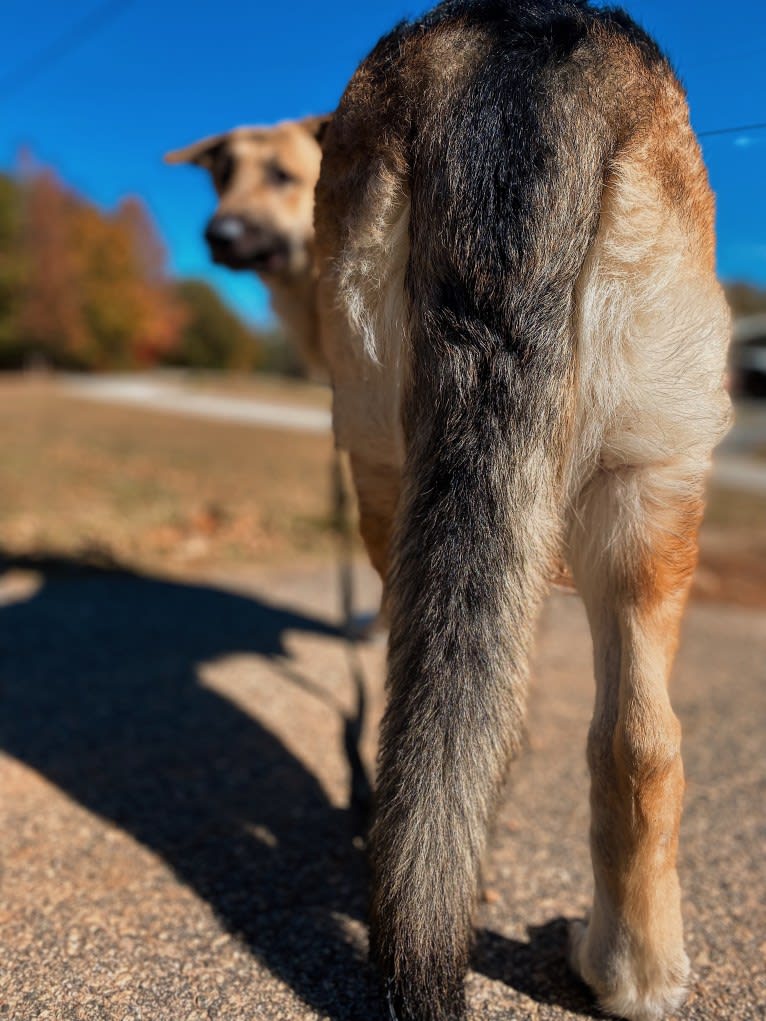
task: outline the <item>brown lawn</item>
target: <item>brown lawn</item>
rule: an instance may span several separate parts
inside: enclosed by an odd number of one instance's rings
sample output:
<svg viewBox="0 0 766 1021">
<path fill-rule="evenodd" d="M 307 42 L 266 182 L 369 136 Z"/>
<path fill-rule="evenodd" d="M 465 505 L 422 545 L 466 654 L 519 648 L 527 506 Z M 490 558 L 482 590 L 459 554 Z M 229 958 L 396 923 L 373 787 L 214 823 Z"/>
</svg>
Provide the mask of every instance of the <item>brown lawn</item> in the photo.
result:
<svg viewBox="0 0 766 1021">
<path fill-rule="evenodd" d="M 148 567 L 240 561 L 277 561 L 283 558 L 329 552 L 333 548 L 330 473 L 333 452 L 330 438 L 215 422 L 83 401 L 61 394 L 52 383 L 0 380 L 0 426 L 3 442 L 0 464 L 0 547 L 9 552 L 101 556 Z"/>
<path fill-rule="evenodd" d="M 0 461 L 0 553 L 116 560 L 140 568 L 179 571 L 294 562 L 297 557 L 331 556 L 335 549 L 330 472 L 333 458 L 330 438 L 197 419 L 82 401 L 59 392 L 54 382 L 8 377 L 0 380 L 0 428 L 3 440 Z M 766 606 L 766 497 L 716 490 L 711 493 L 708 514 L 703 528 L 701 561 L 695 584 L 695 598 Z M 231 382 L 201 379 L 186 384 L 198 388 L 326 407 L 328 396 L 322 388 L 265 380 Z"/>
</svg>

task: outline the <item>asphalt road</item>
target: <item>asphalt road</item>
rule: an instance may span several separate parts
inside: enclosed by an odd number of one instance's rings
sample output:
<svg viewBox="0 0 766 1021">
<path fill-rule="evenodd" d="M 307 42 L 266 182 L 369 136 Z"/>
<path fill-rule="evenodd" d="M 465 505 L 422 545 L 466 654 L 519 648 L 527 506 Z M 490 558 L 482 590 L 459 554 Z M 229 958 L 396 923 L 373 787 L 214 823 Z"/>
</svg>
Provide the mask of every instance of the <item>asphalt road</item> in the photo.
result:
<svg viewBox="0 0 766 1021">
<path fill-rule="evenodd" d="M 384 1021 L 364 960 L 366 880 L 359 819 L 349 808 L 349 767 L 343 740 L 359 721 L 351 660 L 337 632 L 336 586 L 331 568 L 316 567 L 209 578 L 194 584 L 57 563 L 38 569 L 16 562 L 0 581 L 0 827 L 3 867 L 0 895 L 0 1017 L 5 1021 L 305 1021 Z M 542 622 L 529 715 L 529 736 L 496 828 L 469 987 L 472 1018 L 554 1021 L 595 1016 L 589 996 L 564 965 L 565 919 L 583 914 L 590 896 L 584 743 L 592 695 L 589 643 L 579 600 L 557 594 Z M 766 1014 L 764 895 L 764 688 L 766 616 L 736 609 L 706 606 L 690 610 L 674 684 L 675 705 L 683 723 L 688 784 L 681 859 L 688 946 L 695 974 L 690 999 L 680 1020 L 760 1021 Z M 362 754 L 371 764 L 382 697 L 383 646 L 375 643 L 360 650 L 368 691 Z M 378 595 L 369 570 L 360 568 L 362 603 L 373 609 Z"/>
</svg>

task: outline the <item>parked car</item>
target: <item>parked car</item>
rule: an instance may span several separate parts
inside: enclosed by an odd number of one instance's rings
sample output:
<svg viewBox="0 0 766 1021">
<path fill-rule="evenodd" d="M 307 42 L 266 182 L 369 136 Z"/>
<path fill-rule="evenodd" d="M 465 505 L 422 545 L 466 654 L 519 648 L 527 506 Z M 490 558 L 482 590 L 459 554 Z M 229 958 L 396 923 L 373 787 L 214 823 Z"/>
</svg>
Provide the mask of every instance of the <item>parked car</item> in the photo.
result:
<svg viewBox="0 0 766 1021">
<path fill-rule="evenodd" d="M 734 333 L 730 359 L 731 377 L 731 388 L 735 394 L 750 397 L 766 398 L 766 313 L 737 319 L 734 325 Z"/>
</svg>

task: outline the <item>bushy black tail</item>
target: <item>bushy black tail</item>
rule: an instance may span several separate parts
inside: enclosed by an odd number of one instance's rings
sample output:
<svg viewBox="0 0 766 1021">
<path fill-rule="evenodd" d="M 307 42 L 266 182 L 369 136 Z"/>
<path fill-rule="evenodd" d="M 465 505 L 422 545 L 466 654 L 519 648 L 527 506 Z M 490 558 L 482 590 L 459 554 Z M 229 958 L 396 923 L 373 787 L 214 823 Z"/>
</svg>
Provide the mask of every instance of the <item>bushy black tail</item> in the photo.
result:
<svg viewBox="0 0 766 1021">
<path fill-rule="evenodd" d="M 479 869 L 490 819 L 511 752 L 521 733 L 527 652 L 536 613 L 558 537 L 556 482 L 559 453 L 556 435 L 515 443 L 509 433 L 517 413 L 510 376 L 519 369 L 502 349 L 486 355 L 469 348 L 430 364 L 428 375 L 442 393 L 428 395 L 419 414 L 410 409 L 412 436 L 405 493 L 389 595 L 392 614 L 389 671 L 390 700 L 382 731 L 377 812 L 371 845 L 375 882 L 372 941 L 374 954 L 384 969 L 398 1018 L 442 1020 L 459 1016 Z"/>
<path fill-rule="evenodd" d="M 563 469 L 569 440 L 575 364 L 572 322 L 575 282 L 597 227 L 606 152 L 605 132 L 571 70 L 563 63 L 564 28 L 552 33 L 508 39 L 508 27 L 497 28 L 497 41 L 451 97 L 424 95 L 409 150 L 410 254 L 406 285 L 410 316 L 408 388 L 405 399 L 406 466 L 388 595 L 391 614 L 389 674 L 390 699 L 382 730 L 376 819 L 370 843 L 373 868 L 372 952 L 386 978 L 390 1007 L 399 1021 L 451 1021 L 463 1015 L 463 978 L 470 950 L 471 922 L 489 822 L 522 723 L 527 655 L 537 611 L 561 533 Z M 571 22 L 571 49 L 583 38 L 580 16 Z"/>
</svg>

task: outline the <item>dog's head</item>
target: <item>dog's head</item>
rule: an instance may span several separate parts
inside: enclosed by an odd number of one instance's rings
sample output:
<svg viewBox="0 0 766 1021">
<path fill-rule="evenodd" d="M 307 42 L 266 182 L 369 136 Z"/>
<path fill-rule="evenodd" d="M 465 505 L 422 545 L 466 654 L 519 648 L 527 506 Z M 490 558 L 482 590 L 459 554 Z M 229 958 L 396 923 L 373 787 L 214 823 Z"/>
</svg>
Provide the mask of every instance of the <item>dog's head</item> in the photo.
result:
<svg viewBox="0 0 766 1021">
<path fill-rule="evenodd" d="M 166 154 L 165 161 L 172 164 L 189 163 L 208 169 L 219 199 L 218 207 L 206 227 L 205 235 L 213 261 L 235 270 L 250 269 L 265 277 L 291 277 L 309 269 L 314 231 L 313 223 L 314 191 L 319 175 L 321 156 L 321 139 L 330 115 L 283 122 L 272 127 L 241 127 Z"/>
</svg>

